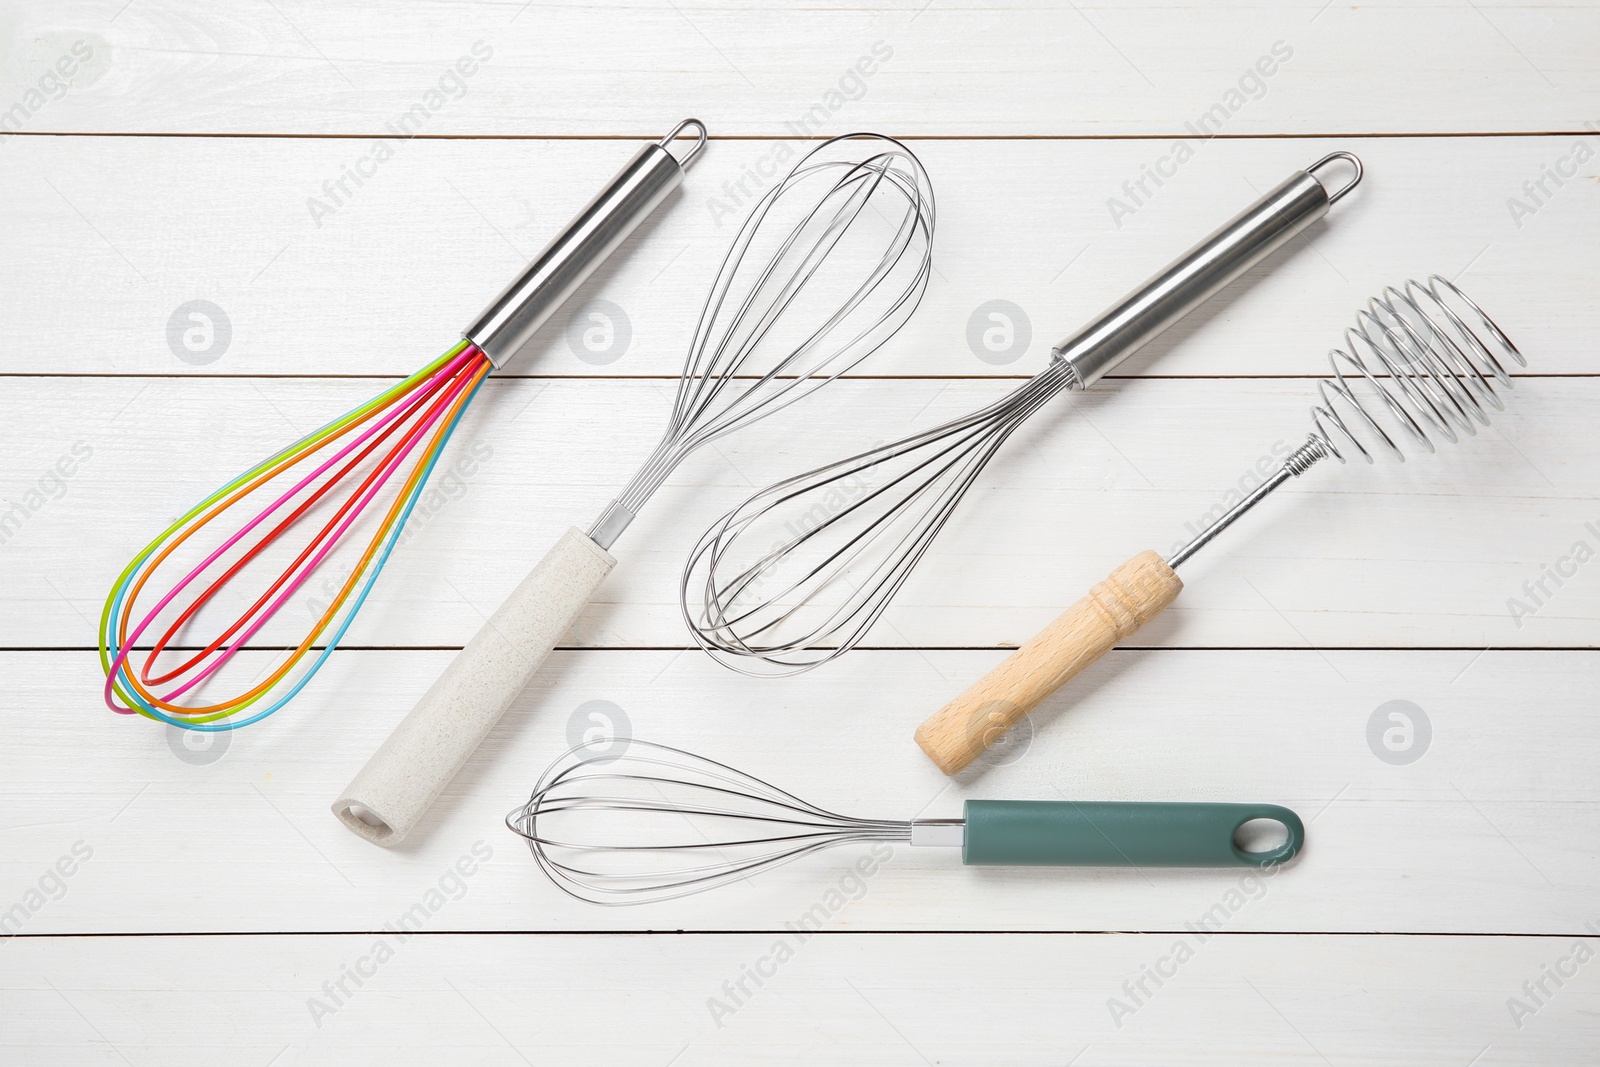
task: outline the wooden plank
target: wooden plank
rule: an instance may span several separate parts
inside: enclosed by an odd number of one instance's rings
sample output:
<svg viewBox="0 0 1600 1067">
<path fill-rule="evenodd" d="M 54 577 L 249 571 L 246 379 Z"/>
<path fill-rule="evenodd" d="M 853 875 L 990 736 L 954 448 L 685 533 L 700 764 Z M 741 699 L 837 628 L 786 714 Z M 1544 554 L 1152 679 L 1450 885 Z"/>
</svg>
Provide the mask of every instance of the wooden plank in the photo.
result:
<svg viewBox="0 0 1600 1067">
<path fill-rule="evenodd" d="M 251 1063 L 344 1064 L 354 1056 L 387 1063 L 742 1064 L 824 1060 L 884 1064 L 1077 1064 L 1092 1067 L 1156 1063 L 1308 1065 L 1395 1062 L 1441 1066 L 1582 1063 L 1600 1034 L 1592 962 L 1572 962 L 1595 943 L 1532 938 L 1213 937 L 1175 964 L 1173 936 L 888 936 L 784 938 L 790 952 L 780 964 L 772 935 L 689 938 L 459 936 L 413 937 L 377 963 L 372 935 L 339 937 L 21 940 L 10 946 L 0 981 L 0 1040 L 26 1063 L 215 1063 L 220 1056 Z M 1552 994 L 1516 1026 L 1507 1002 L 1526 999 L 1522 983 L 1542 980 Z M 1555 966 L 1578 969 L 1558 987 L 1543 975 Z M 1157 986 L 1144 972 L 1159 965 L 1170 974 Z M 342 974 L 359 965 L 367 974 L 358 984 Z M 343 979 L 348 995 L 320 987 Z M 1114 1018 L 1110 1003 L 1138 1006 Z M 758 985 L 745 968 L 768 971 Z M 314 1005 L 338 1003 L 313 1017 Z M 713 1016 L 714 1002 L 734 1006 Z"/>
<path fill-rule="evenodd" d="M 1587 564 L 1600 540 L 1593 427 L 1596 246 L 1594 163 L 1600 21 L 1584 4 L 1273 4 L 824 4 L 786 13 L 762 3 L 452 0 L 378 16 L 355 4 L 78 1 L 0 14 L 0 189 L 9 210 L 0 276 L 11 342 L 0 362 L 0 678 L 0 933 L 0 1047 L 6 1063 L 764 1063 L 1418 1063 L 1586 1063 L 1600 1035 L 1594 713 L 1600 609 Z M 91 648 L 103 590 L 149 536 L 220 482 L 428 360 L 644 140 L 693 112 L 718 136 L 678 196 L 483 395 L 350 644 L 298 700 L 255 730 L 202 738 L 97 708 L 102 673 Z M 335 824 L 327 803 L 493 607 L 569 523 L 587 524 L 654 442 L 708 280 L 764 169 L 806 138 L 862 127 L 910 137 L 939 190 L 938 269 L 917 317 L 856 381 L 685 464 L 618 546 L 619 572 L 404 851 L 372 849 Z M 782 683 L 733 676 L 687 648 L 674 594 L 681 559 L 706 520 L 774 478 L 973 409 L 1044 365 L 1049 346 L 1288 172 L 1336 148 L 1359 152 L 1370 177 L 1327 222 L 1120 369 L 1121 381 L 1054 403 L 1009 443 L 864 649 L 821 671 Z M 951 852 L 901 847 L 863 878 L 845 848 L 711 895 L 646 909 L 596 909 L 558 895 L 501 822 L 553 756 L 596 728 L 706 752 L 841 810 L 888 817 L 957 815 L 963 797 L 1263 800 L 1293 805 L 1311 824 L 1306 854 L 1279 873 L 969 870 Z M 1189 588 L 1174 610 L 1053 699 L 978 769 L 948 781 L 910 743 L 913 727 L 1137 547 L 1170 550 L 1302 434 L 1321 354 L 1379 286 L 1433 270 L 1458 278 L 1521 342 L 1534 364 L 1489 432 L 1408 465 L 1315 470 L 1183 569 Z M 612 360 L 568 339 L 595 297 L 613 303 L 631 340 Z M 230 340 L 201 353 L 181 346 L 189 301 L 213 304 Z M 999 357 L 973 342 L 997 300 L 1029 337 Z M 293 637 L 326 590 L 310 589 L 264 640 Z M 381 138 L 394 153 L 361 185 L 343 177 Z M 480 41 L 471 75 L 448 73 Z M 406 914 L 422 935 L 385 933 Z"/>
<path fill-rule="evenodd" d="M 235 11 L 194 0 L 128 8 L 114 0 L 17 13 L 6 98 L 22 105 L 24 128 L 43 131 L 374 134 L 411 113 L 430 135 L 594 134 L 657 135 L 682 115 L 699 114 L 723 134 L 781 136 L 806 122 L 829 131 L 887 125 L 915 134 L 1024 135 L 1184 134 L 1188 123 L 1228 134 L 1525 131 L 1583 128 L 1600 109 L 1600 80 L 1590 59 L 1600 39 L 1600 24 L 1583 4 L 1349 4 L 1238 2 L 1190 10 L 1161 4 L 1025 4 L 829 3 L 781 14 L 760 3 L 437 3 L 414 8 L 400 21 L 354 5 L 281 4 Z M 63 56 L 71 61 L 71 88 L 40 80 Z"/>
<path fill-rule="evenodd" d="M 0 367 L 6 373 L 249 374 L 408 374 L 437 353 L 618 168 L 633 146 L 613 141 L 407 142 L 329 216 L 307 206 L 372 146 L 338 139 L 12 138 L 0 163 L 11 253 L 0 266 L 11 340 Z M 1457 278 L 1528 350 L 1537 371 L 1592 374 L 1591 344 L 1600 320 L 1586 282 L 1600 269 L 1600 247 L 1570 238 L 1595 228 L 1597 185 L 1569 179 L 1558 189 L 1540 174 L 1559 163 L 1590 175 L 1593 137 L 1210 141 L 1158 188 L 1142 176 L 1173 153 L 1167 141 L 918 141 L 940 201 L 934 277 L 923 305 L 896 339 L 861 369 L 874 375 L 1023 376 L 1044 367 L 1050 348 L 1285 176 L 1336 148 L 1358 151 L 1369 165 L 1366 183 L 1296 243 L 1119 369 L 1118 373 L 1192 376 L 1313 374 L 1366 300 L 1386 285 L 1438 271 Z M 683 193 L 508 367 L 508 373 L 563 376 L 677 375 L 704 296 L 748 199 L 733 186 L 778 148 L 767 141 L 715 143 L 690 173 Z M 596 355 L 569 327 L 595 297 L 610 301 L 629 338 L 625 351 Z M 230 332 L 224 348 L 215 332 L 182 342 L 193 300 L 209 301 Z M 982 339 L 995 300 L 1010 303 L 1011 341 Z"/>
<path fill-rule="evenodd" d="M 74 846 L 93 851 L 59 899 L 32 902 L 19 919 L 21 933 L 376 930 L 405 912 L 464 856 L 484 861 L 429 930 L 782 930 L 822 901 L 828 930 L 1184 931 L 1191 922 L 1232 930 L 1580 935 L 1593 920 L 1600 800 L 1592 770 L 1600 751 L 1591 723 L 1600 658 L 1588 652 L 1115 652 L 1033 714 L 1031 739 L 951 781 L 912 745 L 914 725 L 997 661 L 987 652 L 860 652 L 828 670 L 780 683 L 731 675 L 694 653 L 558 652 L 401 851 L 380 850 L 351 835 L 327 811 L 333 797 L 444 667 L 448 652 L 339 652 L 301 698 L 267 722 L 191 751 L 195 737 L 98 707 L 99 669 L 92 653 L 5 653 L 0 660 L 15 709 L 0 725 L 0 904 L 19 903 Z M 1263 881 L 1252 871 L 965 869 L 952 851 L 901 847 L 862 879 L 858 851 L 842 847 L 716 893 L 645 908 L 599 908 L 559 895 L 502 823 L 551 761 L 590 731 L 624 734 L 712 756 L 836 810 L 877 818 L 959 817 L 962 799 L 1235 800 L 1286 803 L 1308 820 L 1308 848 L 1294 865 Z"/>
<path fill-rule="evenodd" d="M 1595 379 L 1528 378 L 1484 434 L 1405 464 L 1326 464 L 1292 484 L 1182 568 L 1188 590 L 1138 640 L 1160 646 L 1595 647 L 1600 600 L 1584 559 L 1600 542 L 1592 415 L 1600 385 Z M 1052 402 L 992 463 L 866 643 L 885 647 L 1002 647 L 1022 642 L 1125 558 L 1148 546 L 1168 553 L 1261 477 L 1253 467 L 1285 454 L 1309 428 L 1310 381 L 1133 381 Z M 376 383 L 360 381 L 86 379 L 64 389 L 59 378 L 0 381 L 0 403 L 10 415 L 0 435 L 14 472 L 0 489 L 8 505 L 0 577 L 16 610 L 0 615 L 0 642 L 10 647 L 90 647 L 105 594 L 122 568 L 162 528 L 229 478 L 371 395 Z M 671 395 L 665 382 L 491 382 L 472 412 L 401 547 L 347 640 L 357 645 L 462 645 L 569 525 L 588 526 L 655 444 Z M 780 417 L 724 440 L 684 465 L 616 545 L 621 563 L 567 640 L 583 647 L 687 646 L 678 603 L 679 572 L 700 531 L 762 484 L 973 410 L 1000 395 L 1001 382 L 842 382 Z M 260 640 L 297 642 L 344 575 L 342 555 L 275 620 Z"/>
</svg>

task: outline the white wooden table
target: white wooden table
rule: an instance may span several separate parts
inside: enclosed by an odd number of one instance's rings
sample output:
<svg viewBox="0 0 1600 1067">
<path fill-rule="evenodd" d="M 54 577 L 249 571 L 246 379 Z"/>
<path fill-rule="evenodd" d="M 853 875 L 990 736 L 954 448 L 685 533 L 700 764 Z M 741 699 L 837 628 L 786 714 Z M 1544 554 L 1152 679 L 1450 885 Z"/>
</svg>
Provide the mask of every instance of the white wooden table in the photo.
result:
<svg viewBox="0 0 1600 1067">
<path fill-rule="evenodd" d="M 3 506 L 14 514 L 0 545 L 0 916 L 0 1059 L 9 1064 L 704 1064 L 1595 1063 L 1600 1051 L 1600 657 L 1600 505 L 1595 281 L 1600 272 L 1600 12 L 1586 3 L 876 4 L 433 2 L 381 7 L 282 0 L 65 0 L 0 8 L 0 144 Z M 206 490 L 432 357 L 630 152 L 691 114 L 715 137 L 677 202 L 585 291 L 623 309 L 632 340 L 612 363 L 580 360 L 556 323 L 485 391 L 453 446 L 485 457 L 400 554 L 341 651 L 302 698 L 269 722 L 194 751 L 153 724 L 105 712 L 93 633 L 105 589 L 134 551 Z M 335 824 L 327 803 L 493 607 L 564 528 L 595 513 L 652 443 L 705 284 L 741 210 L 733 190 L 809 115 L 814 134 L 867 128 L 914 139 L 940 198 L 935 275 L 922 310 L 862 377 L 682 468 L 619 546 L 622 565 L 549 665 L 402 852 L 374 849 Z M 1051 344 L 1289 172 L 1338 147 L 1361 154 L 1368 179 L 1325 223 L 1092 392 L 1044 410 L 996 461 L 863 650 L 786 683 L 741 679 L 687 649 L 674 598 L 680 560 L 705 521 L 770 479 L 978 405 L 1042 366 Z M 718 894 L 647 909 L 596 910 L 556 894 L 500 821 L 545 765 L 597 712 L 638 736 L 707 752 L 850 812 L 955 815 L 962 797 L 1264 800 L 1294 805 L 1311 824 L 1302 860 L 1257 886 L 1226 873 L 988 872 L 903 848 L 809 938 L 787 925 L 839 888 L 854 856 L 832 853 Z M 1477 439 L 1408 465 L 1319 470 L 1193 561 L 1177 608 L 1038 712 L 1022 758 L 947 782 L 910 743 L 914 726 L 1136 548 L 1169 548 L 1272 448 L 1303 437 L 1314 376 L 1356 307 L 1383 285 L 1436 271 L 1457 278 L 1529 354 L 1506 415 Z M 421 132 L 327 211 L 309 206 L 430 90 L 441 93 Z M 1009 363 L 981 360 L 964 339 L 974 310 L 998 298 L 1020 307 L 1032 339 Z M 222 309 L 227 348 L 180 360 L 168 338 L 168 316 L 191 299 Z M 1419 728 L 1403 763 L 1369 746 L 1369 724 L 1394 700 Z M 1136 204 L 1125 190 L 1182 138 L 1194 154 Z M 1571 571 L 1531 615 L 1511 610 L 1549 564 Z M 402 941 L 383 927 L 422 902 L 426 929 Z M 1217 137 L 1199 140 L 1186 127 L 1210 111 Z M 447 73 L 477 48 L 470 79 Z"/>
</svg>

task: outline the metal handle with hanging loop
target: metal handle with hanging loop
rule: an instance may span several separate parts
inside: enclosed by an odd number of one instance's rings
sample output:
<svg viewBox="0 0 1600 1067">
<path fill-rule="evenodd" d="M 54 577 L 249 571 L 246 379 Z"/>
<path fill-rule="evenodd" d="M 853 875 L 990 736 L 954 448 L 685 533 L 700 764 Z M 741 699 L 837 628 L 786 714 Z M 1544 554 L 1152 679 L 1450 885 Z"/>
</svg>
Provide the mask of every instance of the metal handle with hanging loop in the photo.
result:
<svg viewBox="0 0 1600 1067">
<path fill-rule="evenodd" d="M 1295 173 L 1169 265 L 1133 293 L 1054 348 L 1052 357 L 1072 367 L 1078 388 L 1086 388 L 1322 216 L 1361 181 L 1363 170 L 1358 157 L 1340 150 Z M 1347 183 L 1332 191 L 1316 172 L 1337 160 L 1344 163 L 1353 171 Z"/>
<path fill-rule="evenodd" d="M 708 134 L 702 121 L 686 118 L 660 141 L 644 147 L 544 250 L 506 287 L 462 333 L 479 347 L 497 369 L 504 365 L 654 209 L 681 183 L 686 168 L 705 148 Z M 680 159 L 667 148 L 687 132 L 695 141 Z"/>
</svg>

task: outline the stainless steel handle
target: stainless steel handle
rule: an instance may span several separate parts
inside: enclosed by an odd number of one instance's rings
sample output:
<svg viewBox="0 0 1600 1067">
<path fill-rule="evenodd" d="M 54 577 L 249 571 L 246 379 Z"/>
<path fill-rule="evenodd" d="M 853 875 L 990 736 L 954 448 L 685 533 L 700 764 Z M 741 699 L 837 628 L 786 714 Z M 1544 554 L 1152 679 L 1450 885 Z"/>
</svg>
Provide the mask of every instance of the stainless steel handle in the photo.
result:
<svg viewBox="0 0 1600 1067">
<path fill-rule="evenodd" d="M 1349 152 L 1335 152 L 1293 175 L 1169 265 L 1132 294 L 1056 346 L 1052 355 L 1067 362 L 1075 371 L 1079 388 L 1087 387 L 1323 215 L 1362 179 L 1361 162 Z M 1350 165 L 1354 172 L 1349 182 L 1332 193 L 1314 173 L 1337 159 Z"/>
<path fill-rule="evenodd" d="M 506 287 L 462 333 L 485 353 L 496 369 L 503 366 L 647 216 L 681 183 L 685 169 L 706 146 L 707 130 L 699 120 L 688 118 L 658 143 L 643 147 L 600 194 Z M 695 144 L 679 160 L 666 148 L 688 129 L 696 136 Z"/>
</svg>

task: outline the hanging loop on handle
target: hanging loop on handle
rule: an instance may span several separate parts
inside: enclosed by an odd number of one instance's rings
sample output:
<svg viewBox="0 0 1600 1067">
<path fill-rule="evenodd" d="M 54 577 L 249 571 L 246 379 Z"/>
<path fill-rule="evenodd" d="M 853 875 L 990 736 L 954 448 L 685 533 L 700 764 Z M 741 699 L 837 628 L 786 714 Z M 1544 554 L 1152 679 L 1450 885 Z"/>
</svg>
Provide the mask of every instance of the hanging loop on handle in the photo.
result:
<svg viewBox="0 0 1600 1067">
<path fill-rule="evenodd" d="M 1329 202 L 1330 206 L 1348 194 L 1362 180 L 1364 169 L 1360 159 L 1352 153 L 1345 151 L 1337 151 L 1327 155 L 1306 168 L 1306 172 L 1316 178 L 1318 169 L 1336 160 L 1348 163 L 1353 169 L 1353 177 L 1344 186 L 1329 194 Z"/>
<path fill-rule="evenodd" d="M 676 161 L 685 170 L 704 149 L 708 141 L 708 133 L 704 124 L 699 119 L 689 118 L 682 121 L 657 143 L 660 148 L 667 149 L 688 129 L 692 129 L 696 136 L 695 142 L 685 154 Z"/>
</svg>

